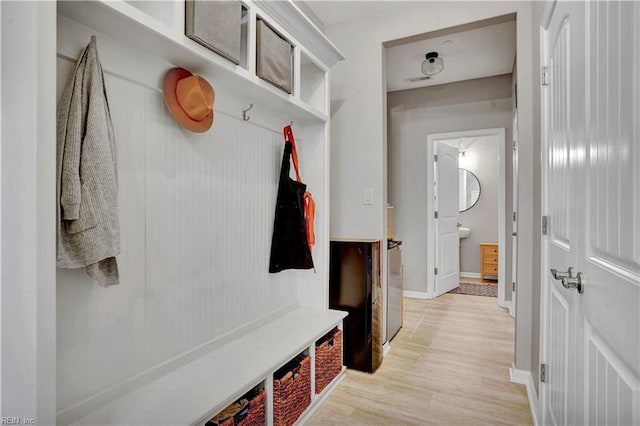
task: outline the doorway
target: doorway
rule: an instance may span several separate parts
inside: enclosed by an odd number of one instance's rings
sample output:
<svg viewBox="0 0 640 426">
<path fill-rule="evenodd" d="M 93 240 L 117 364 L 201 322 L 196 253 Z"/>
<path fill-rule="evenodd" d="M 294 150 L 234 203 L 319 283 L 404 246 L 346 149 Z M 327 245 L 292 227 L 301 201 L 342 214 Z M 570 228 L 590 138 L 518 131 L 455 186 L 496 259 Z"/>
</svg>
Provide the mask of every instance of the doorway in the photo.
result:
<svg viewBox="0 0 640 426">
<path fill-rule="evenodd" d="M 505 128 L 500 128 L 431 134 L 427 136 L 427 155 L 432 169 L 427 171 L 426 196 L 428 201 L 427 216 L 427 231 L 430 236 L 431 249 L 427 251 L 428 286 L 427 297 L 434 298 L 458 286 L 460 271 L 475 278 L 496 276 L 498 289 L 498 306 L 508 308 L 505 271 L 512 266 L 507 264 L 506 252 L 507 248 L 506 194 L 507 186 L 505 144 Z M 456 237 L 466 239 L 474 233 L 474 226 L 477 234 L 493 234 L 485 232 L 493 218 L 485 214 L 473 219 L 471 215 L 467 215 L 468 220 L 473 221 L 472 227 L 465 227 L 460 218 L 460 211 L 470 211 L 482 195 L 482 182 L 473 183 L 471 176 L 477 178 L 479 168 L 496 166 L 488 164 L 490 160 L 478 155 L 477 152 L 486 152 L 489 157 L 497 153 L 497 181 L 492 192 L 497 193 L 497 201 L 490 210 L 496 215 L 497 241 L 479 241 L 475 258 L 475 266 L 468 266 L 472 251 L 468 249 L 469 255 L 463 252 L 462 260 L 467 269 L 474 269 L 472 273 L 460 269 L 459 240 L 456 238 L 456 244 L 451 244 L 450 232 L 452 227 L 457 233 Z M 448 152 L 452 147 L 457 155 L 455 163 L 456 170 L 465 174 L 456 174 L 453 179 L 446 177 L 448 172 L 441 170 L 452 167 L 450 162 L 443 161 L 440 151 Z M 484 244 L 493 246 L 497 243 L 497 268 L 495 262 L 488 259 L 485 266 L 482 252 Z M 443 215 L 441 211 L 451 212 L 451 193 L 455 193 L 454 201 L 455 215 L 447 214 Z M 492 142 L 497 146 L 495 151 L 488 150 Z M 484 184 L 488 187 L 492 183 L 485 180 Z M 474 172 L 467 177 L 465 171 Z M 446 154 L 445 159 L 451 156 Z"/>
</svg>

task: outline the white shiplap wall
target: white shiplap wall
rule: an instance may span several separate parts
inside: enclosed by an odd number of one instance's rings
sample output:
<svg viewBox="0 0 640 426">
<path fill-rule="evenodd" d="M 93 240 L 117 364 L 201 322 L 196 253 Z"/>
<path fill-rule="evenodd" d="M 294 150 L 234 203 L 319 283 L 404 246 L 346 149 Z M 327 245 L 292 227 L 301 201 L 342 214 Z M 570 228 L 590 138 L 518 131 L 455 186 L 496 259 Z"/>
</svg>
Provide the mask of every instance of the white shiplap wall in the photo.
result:
<svg viewBox="0 0 640 426">
<path fill-rule="evenodd" d="M 168 362 L 181 362 L 179 358 L 246 326 L 297 305 L 298 272 L 267 274 L 279 169 L 283 146 L 281 133 L 252 124 L 218 110 L 212 131 L 198 135 L 180 128 L 166 111 L 157 79 L 139 72 L 150 63 L 136 64 L 129 75 L 109 65 L 121 52 L 124 58 L 133 54 L 123 45 L 116 52 L 112 43 L 98 37 L 98 46 L 103 64 L 118 149 L 119 195 L 122 253 L 118 258 L 122 284 L 111 288 L 100 288 L 81 270 L 57 270 L 57 383 L 58 413 L 64 412 L 101 394 L 126 390 L 127 383 L 138 377 L 150 376 Z M 58 50 L 70 50 L 64 45 L 70 35 L 83 34 L 82 44 L 89 41 L 89 33 L 65 23 L 65 27 L 59 26 Z M 63 54 L 58 57 L 58 94 L 62 89 L 74 63 Z M 324 195 L 325 188 L 321 184 L 318 189 Z M 319 286 L 316 276 L 310 280 Z M 148 61 L 143 55 L 138 61 Z"/>
</svg>

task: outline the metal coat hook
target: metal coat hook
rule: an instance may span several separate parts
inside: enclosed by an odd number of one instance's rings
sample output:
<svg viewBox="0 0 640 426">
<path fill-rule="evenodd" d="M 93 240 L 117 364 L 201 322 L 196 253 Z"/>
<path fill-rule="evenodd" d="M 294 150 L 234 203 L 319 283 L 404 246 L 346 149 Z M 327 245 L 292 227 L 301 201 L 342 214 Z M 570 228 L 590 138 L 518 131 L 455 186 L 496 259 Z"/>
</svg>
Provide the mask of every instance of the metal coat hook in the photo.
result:
<svg viewBox="0 0 640 426">
<path fill-rule="evenodd" d="M 251 103 L 247 109 L 243 109 L 242 112 L 242 117 L 244 121 L 249 121 L 250 119 L 250 118 L 247 114 L 247 112 L 251 110 L 253 107 L 253 103 Z"/>
</svg>

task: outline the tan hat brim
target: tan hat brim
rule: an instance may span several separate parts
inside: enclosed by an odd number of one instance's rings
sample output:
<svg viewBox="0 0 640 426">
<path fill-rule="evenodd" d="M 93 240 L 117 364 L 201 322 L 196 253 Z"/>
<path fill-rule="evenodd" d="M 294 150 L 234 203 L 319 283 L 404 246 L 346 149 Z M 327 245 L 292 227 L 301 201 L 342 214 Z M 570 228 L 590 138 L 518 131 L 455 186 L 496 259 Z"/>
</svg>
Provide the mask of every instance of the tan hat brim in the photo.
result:
<svg viewBox="0 0 640 426">
<path fill-rule="evenodd" d="M 188 116 L 178 102 L 176 94 L 176 87 L 179 80 L 192 76 L 192 73 L 182 68 L 173 68 L 167 72 L 164 79 L 163 92 L 165 103 L 169 111 L 177 122 L 189 130 L 200 133 L 207 131 L 212 126 L 214 115 L 213 111 L 200 121 L 194 120 Z"/>
</svg>

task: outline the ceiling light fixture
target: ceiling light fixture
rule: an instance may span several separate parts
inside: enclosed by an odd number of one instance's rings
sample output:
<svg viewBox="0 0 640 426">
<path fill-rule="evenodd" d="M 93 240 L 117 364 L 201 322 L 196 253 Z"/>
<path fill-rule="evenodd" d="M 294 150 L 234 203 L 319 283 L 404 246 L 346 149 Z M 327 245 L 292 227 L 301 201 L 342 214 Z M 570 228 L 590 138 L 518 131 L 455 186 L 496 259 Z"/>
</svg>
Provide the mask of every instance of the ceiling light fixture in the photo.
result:
<svg viewBox="0 0 640 426">
<path fill-rule="evenodd" d="M 431 76 L 440 73 L 444 68 L 444 64 L 443 59 L 439 57 L 438 52 L 433 51 L 425 54 L 425 59 L 422 63 L 422 73 L 428 76 Z"/>
<path fill-rule="evenodd" d="M 425 58 L 422 62 L 421 69 L 423 76 L 408 78 L 406 80 L 413 83 L 415 82 L 419 82 L 431 79 L 435 75 L 441 72 L 444 68 L 443 59 L 439 57 L 438 53 L 434 51 L 426 53 Z"/>
</svg>

